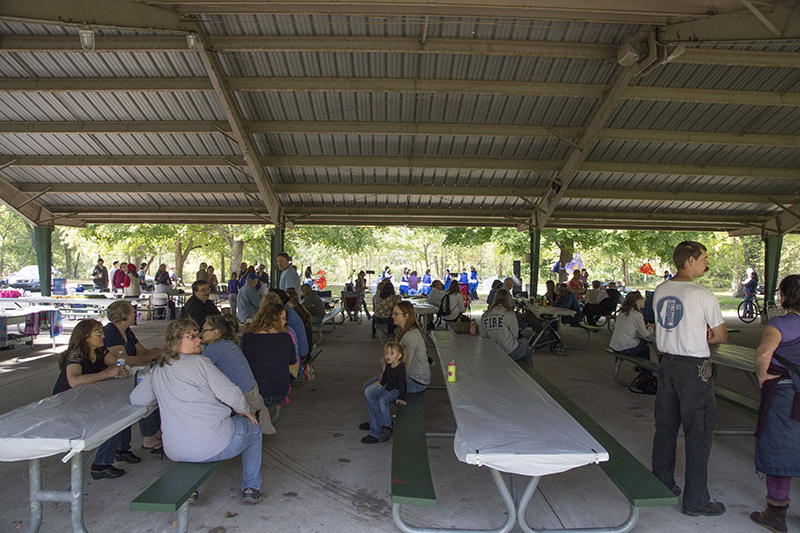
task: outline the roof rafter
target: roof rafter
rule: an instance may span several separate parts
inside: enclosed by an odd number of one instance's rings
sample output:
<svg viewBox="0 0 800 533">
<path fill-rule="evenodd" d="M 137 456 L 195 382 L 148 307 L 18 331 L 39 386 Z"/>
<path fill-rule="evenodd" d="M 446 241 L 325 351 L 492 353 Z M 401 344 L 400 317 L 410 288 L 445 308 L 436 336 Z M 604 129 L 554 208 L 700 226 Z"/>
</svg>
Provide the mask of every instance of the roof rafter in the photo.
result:
<svg viewBox="0 0 800 533">
<path fill-rule="evenodd" d="M 396 185 L 304 183 L 300 184 L 272 184 L 276 194 L 288 194 L 305 195 L 318 194 L 338 196 L 347 195 L 396 195 L 425 196 L 436 195 L 452 197 L 464 196 L 473 197 L 538 197 L 546 192 L 546 188 L 445 185 Z M 240 189 L 249 193 L 258 193 L 257 187 L 251 183 L 238 184 L 222 183 L 151 183 L 139 185 L 114 182 L 110 183 L 19 183 L 13 184 L 23 193 L 38 194 L 47 189 L 47 193 L 60 194 L 159 194 L 178 195 L 201 194 L 232 194 L 231 187 L 237 185 Z M 622 195 L 626 200 L 645 201 L 673 201 L 772 204 L 776 203 L 789 204 L 800 201 L 800 195 L 774 195 L 745 193 L 712 193 L 640 190 L 602 190 L 569 188 L 563 197 L 571 199 L 606 199 L 619 200 Z"/>
<path fill-rule="evenodd" d="M 526 126 L 499 124 L 418 123 L 410 122 L 303 121 L 245 122 L 246 129 L 251 133 L 328 134 L 458 136 L 541 138 L 557 138 L 576 139 L 583 135 L 584 128 L 537 125 Z M 0 122 L 0 134 L 74 134 L 78 135 L 97 134 L 203 134 L 231 132 L 230 125 L 225 121 L 187 121 L 133 122 L 129 121 L 85 122 Z M 800 135 L 747 134 L 707 131 L 674 131 L 649 129 L 622 129 L 606 128 L 597 135 L 598 140 L 726 145 L 800 147 Z"/>
<path fill-rule="evenodd" d="M 250 134 L 247 130 L 241 113 L 234 99 L 219 62 L 209 48 L 208 38 L 202 26 L 198 24 L 197 29 L 198 40 L 197 49 L 224 112 L 232 129 L 233 134 L 243 153 L 243 158 L 252 178 L 256 182 L 261 200 L 266 207 L 274 225 L 283 227 L 284 221 L 280 201 L 272 188 L 271 180 L 264 166 L 259 163 L 257 156 L 258 152 Z"/>
<path fill-rule="evenodd" d="M 320 77 L 296 78 L 282 77 L 252 78 L 227 78 L 230 90 L 245 92 L 367 92 L 457 94 L 479 94 L 602 99 L 609 88 L 606 84 L 589 84 L 469 80 L 443 80 L 400 78 L 342 78 Z M 20 78 L 2 78 L 0 82 L 0 92 L 160 92 L 209 91 L 213 90 L 210 80 L 202 78 L 42 78 L 38 79 Z M 624 92 L 622 98 L 628 100 L 705 103 L 712 104 L 760 105 L 786 107 L 800 107 L 800 93 L 786 93 L 647 86 L 630 86 Z"/>
<path fill-rule="evenodd" d="M 263 166 L 292 168 L 307 167 L 330 168 L 423 168 L 451 169 L 455 171 L 478 170 L 507 170 L 545 172 L 559 172 L 565 162 L 558 160 L 534 160 L 512 159 L 371 156 L 260 156 L 259 160 Z M 215 167 L 246 166 L 243 156 L 3 156 L 0 160 L 0 165 L 11 162 L 18 167 L 84 167 L 88 166 L 111 167 Z M 581 172 L 667 175 L 724 176 L 746 178 L 785 179 L 796 180 L 799 176 L 796 168 L 747 167 L 654 163 L 583 161 L 579 167 Z"/>
<path fill-rule="evenodd" d="M 465 54 L 479 56 L 542 57 L 616 61 L 617 45 L 573 42 L 523 41 L 500 39 L 475 39 L 427 38 L 424 44 L 414 37 L 248 36 L 209 36 L 210 45 L 217 51 L 246 52 L 385 53 L 444 54 Z M 793 52 L 690 49 L 672 61 L 676 63 L 782 68 L 800 68 L 800 58 Z M 186 38 L 171 36 L 103 36 L 97 38 L 97 52 L 187 52 Z M 80 43 L 74 37 L 52 36 L 0 36 L 0 51 L 66 53 L 81 51 Z"/>
</svg>

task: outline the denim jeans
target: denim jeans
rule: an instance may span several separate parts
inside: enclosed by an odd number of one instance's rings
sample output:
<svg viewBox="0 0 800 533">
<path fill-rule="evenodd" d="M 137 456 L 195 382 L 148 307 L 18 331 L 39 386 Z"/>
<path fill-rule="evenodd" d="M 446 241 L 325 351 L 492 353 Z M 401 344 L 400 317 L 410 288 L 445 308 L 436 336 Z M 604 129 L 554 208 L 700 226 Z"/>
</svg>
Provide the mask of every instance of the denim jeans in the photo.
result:
<svg viewBox="0 0 800 533">
<path fill-rule="evenodd" d="M 130 450 L 131 436 L 131 429 L 128 427 L 113 436 L 99 446 L 92 465 L 99 465 L 106 466 L 114 464 L 116 451 L 126 451 Z"/>
<path fill-rule="evenodd" d="M 509 354 L 512 359 L 519 364 L 527 363 L 528 364 L 533 365 L 532 355 L 530 349 L 528 341 L 526 338 L 518 338 L 518 347 Z"/>
<path fill-rule="evenodd" d="M 150 437 L 155 436 L 160 429 L 160 413 L 158 408 L 149 415 L 139 421 L 139 429 L 141 437 Z"/>
<path fill-rule="evenodd" d="M 370 427 L 370 434 L 377 438 L 384 426 L 390 427 L 392 425 L 391 416 L 388 405 L 398 399 L 399 394 L 398 390 L 387 391 L 385 387 L 381 387 L 377 379 L 364 389 L 364 391 Z"/>
<path fill-rule="evenodd" d="M 656 431 L 654 437 L 652 459 L 653 473 L 669 488 L 675 485 L 674 475 L 676 458 L 676 443 L 680 427 L 683 424 L 685 438 L 685 485 L 683 493 L 683 509 L 696 510 L 705 508 L 710 500 L 707 485 L 708 463 L 717 416 L 714 394 L 713 376 L 704 382 L 699 375 L 699 367 L 706 359 L 663 354 L 658 379 L 658 390 L 655 401 L 655 419 Z"/>
<path fill-rule="evenodd" d="M 243 480 L 241 486 L 242 491 L 248 488 L 260 489 L 262 481 L 261 470 L 262 446 L 262 434 L 260 425 L 253 426 L 252 422 L 247 417 L 233 416 L 234 433 L 228 446 L 219 454 L 202 462 L 220 461 L 235 457 L 241 454 L 242 460 L 242 472 Z"/>
</svg>

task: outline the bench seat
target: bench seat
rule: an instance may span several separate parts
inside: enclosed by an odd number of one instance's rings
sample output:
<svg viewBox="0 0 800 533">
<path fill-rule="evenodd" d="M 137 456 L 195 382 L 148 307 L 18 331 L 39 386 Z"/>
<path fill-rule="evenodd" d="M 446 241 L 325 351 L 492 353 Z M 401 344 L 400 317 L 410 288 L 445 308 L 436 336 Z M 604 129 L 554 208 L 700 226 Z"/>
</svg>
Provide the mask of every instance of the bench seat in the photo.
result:
<svg viewBox="0 0 800 533">
<path fill-rule="evenodd" d="M 391 488 L 393 504 L 407 504 L 419 506 L 433 507 L 437 504 L 430 469 L 425 431 L 424 408 L 423 393 L 406 394 L 406 405 L 398 405 L 395 420 L 392 453 L 392 473 Z"/>
<path fill-rule="evenodd" d="M 760 403 L 759 401 L 721 387 L 715 386 L 715 396 L 720 399 L 740 408 L 757 415 Z M 659 363 L 625 355 L 615 352 L 611 349 L 606 349 L 606 352 L 612 354 L 617 358 L 617 362 L 615 370 L 615 381 L 620 384 L 625 385 L 618 377 L 620 365 L 623 360 L 646 369 L 650 370 L 654 373 L 658 373 L 660 367 Z"/>
<path fill-rule="evenodd" d="M 131 502 L 130 507 L 131 511 L 138 511 L 179 512 L 178 521 L 178 533 L 185 533 L 188 529 L 188 499 L 192 494 L 220 465 L 220 461 L 204 463 L 188 463 L 182 462 L 176 463 L 154 483 Z"/>
</svg>

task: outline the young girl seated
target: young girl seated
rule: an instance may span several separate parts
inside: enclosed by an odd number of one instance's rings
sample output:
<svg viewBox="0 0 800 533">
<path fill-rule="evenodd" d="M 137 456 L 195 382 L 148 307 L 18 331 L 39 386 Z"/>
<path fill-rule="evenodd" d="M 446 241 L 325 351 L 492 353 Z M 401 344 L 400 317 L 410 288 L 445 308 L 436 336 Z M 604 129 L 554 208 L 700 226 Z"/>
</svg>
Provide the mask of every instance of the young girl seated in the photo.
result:
<svg viewBox="0 0 800 533">
<path fill-rule="evenodd" d="M 380 393 L 366 396 L 366 400 L 369 422 L 360 425 L 359 428 L 363 430 L 369 430 L 370 434 L 361 439 L 361 443 L 372 444 L 387 441 L 392 431 L 391 415 L 389 409 L 389 403 L 394 402 L 401 405 L 405 404 L 406 382 L 405 366 L 407 359 L 405 348 L 398 341 L 390 341 L 384 347 L 384 356 L 382 360 L 385 365 L 379 385 Z"/>
</svg>

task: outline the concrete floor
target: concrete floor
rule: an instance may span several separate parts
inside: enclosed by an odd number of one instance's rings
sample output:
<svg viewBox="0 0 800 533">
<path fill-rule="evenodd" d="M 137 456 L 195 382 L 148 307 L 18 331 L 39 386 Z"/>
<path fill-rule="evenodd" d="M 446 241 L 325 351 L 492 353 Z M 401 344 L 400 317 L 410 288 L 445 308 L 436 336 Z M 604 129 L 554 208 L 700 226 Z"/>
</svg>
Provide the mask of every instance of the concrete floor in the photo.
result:
<svg viewBox="0 0 800 533">
<path fill-rule="evenodd" d="M 255 506 L 242 506 L 239 490 L 241 467 L 238 459 L 227 461 L 205 484 L 198 505 L 190 510 L 190 531 L 215 533 L 234 532 L 397 532 L 391 518 L 390 487 L 391 442 L 369 446 L 361 444 L 358 424 L 366 420 L 361 384 L 379 371 L 380 345 L 370 337 L 368 325 L 347 322 L 324 336 L 322 354 L 316 364 L 317 381 L 292 391 L 290 404 L 281 413 L 276 435 L 264 438 L 262 504 Z M 653 397 L 634 394 L 613 382 L 613 359 L 604 352 L 611 335 L 604 329 L 584 350 L 567 350 L 567 355 L 559 358 L 544 348 L 533 356 L 537 367 L 645 464 L 649 465 L 653 431 Z M 710 490 L 712 498 L 726 503 L 727 513 L 719 518 L 692 518 L 681 515 L 679 507 L 643 508 L 636 532 L 687 532 L 711 530 L 733 533 L 763 530 L 749 522 L 748 513 L 764 507 L 764 482 L 753 472 L 753 436 L 723 436 L 715 438 L 710 465 Z M 449 439 L 430 439 L 428 448 L 438 503 L 436 508 L 405 508 L 405 521 L 423 527 L 496 529 L 505 521 L 504 509 L 488 470 L 457 462 Z M 589 466 L 543 479 L 528 511 L 528 522 L 536 528 L 590 527 L 616 525 L 627 517 L 627 502 L 597 466 Z M 116 480 L 93 481 L 88 475 L 85 487 L 85 523 L 90 532 L 175 532 L 177 514 L 129 512 L 129 502 L 170 467 L 171 462 L 143 453 L 135 425 L 133 451 L 144 458 L 141 464 L 124 466 L 128 474 Z M 28 346 L 0 353 L 0 412 L 6 412 L 49 395 L 57 375 L 56 353 L 43 337 L 32 352 Z M 0 531 L 26 530 L 29 522 L 27 462 L 0 463 Z M 426 391 L 426 417 L 429 430 L 453 430 L 454 425 L 445 390 Z M 71 531 L 68 504 L 46 502 L 42 532 Z M 68 483 L 68 469 L 57 456 L 43 460 L 44 489 L 64 489 Z M 753 428 L 755 417 L 720 401 L 718 427 Z M 754 347 L 760 339 L 761 325 L 743 325 L 734 317 L 728 317 L 728 326 L 742 331 L 730 335 L 731 342 Z M 749 396 L 758 397 L 744 373 L 723 368 L 719 383 Z M 146 322 L 134 327 L 139 338 L 147 347 L 160 345 L 164 322 Z M 798 510 L 789 509 L 789 530 L 799 531 Z M 683 450 L 680 440 L 677 479 L 682 486 Z M 73 324 L 66 321 L 66 332 L 58 339 L 62 350 Z M 434 383 L 442 384 L 440 368 L 433 368 Z M 520 492 L 526 479 L 517 477 Z"/>
</svg>

